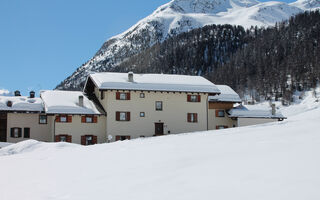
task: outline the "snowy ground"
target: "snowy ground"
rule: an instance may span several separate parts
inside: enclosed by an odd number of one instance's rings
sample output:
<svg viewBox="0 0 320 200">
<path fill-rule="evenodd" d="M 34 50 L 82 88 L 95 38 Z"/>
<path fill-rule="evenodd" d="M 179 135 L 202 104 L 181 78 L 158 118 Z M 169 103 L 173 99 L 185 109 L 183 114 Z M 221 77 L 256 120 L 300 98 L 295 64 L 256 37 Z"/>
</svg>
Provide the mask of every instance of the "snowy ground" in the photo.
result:
<svg viewBox="0 0 320 200">
<path fill-rule="evenodd" d="M 304 104 L 297 104 L 293 109 L 302 111 L 293 115 L 287 121 L 254 126 L 221 130 L 133 140 L 85 147 L 64 143 L 42 143 L 34 141 L 28 141 L 9 146 L 0 150 L 0 171 L 2 172 L 0 182 L 0 200 L 18 199 L 31 200 L 73 200 L 101 199 L 124 200 L 130 199 L 149 200 L 163 200 L 167 199 L 180 200 L 242 199 L 247 200 L 299 200 L 303 199 L 320 200 L 320 122 L 320 106 L 313 99 L 309 99 L 308 104 L 313 106 L 303 111 Z"/>
</svg>

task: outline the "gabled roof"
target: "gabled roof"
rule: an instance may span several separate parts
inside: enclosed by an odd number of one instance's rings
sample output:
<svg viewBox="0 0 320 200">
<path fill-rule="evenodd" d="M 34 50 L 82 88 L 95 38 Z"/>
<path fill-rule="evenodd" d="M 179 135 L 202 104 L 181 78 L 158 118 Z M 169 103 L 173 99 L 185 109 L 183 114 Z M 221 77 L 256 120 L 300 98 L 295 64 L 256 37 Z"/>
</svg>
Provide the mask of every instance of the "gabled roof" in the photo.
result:
<svg viewBox="0 0 320 200">
<path fill-rule="evenodd" d="M 43 112 L 44 110 L 43 101 L 39 98 L 31 98 L 24 96 L 0 96 L 0 111 L 17 112 Z M 12 105 L 10 108 L 8 105 L 9 100 L 10 101 Z"/>
<path fill-rule="evenodd" d="M 211 82 L 204 78 L 200 76 L 177 75 L 159 74 L 133 74 L 133 82 L 128 82 L 128 73 L 114 73 L 106 72 L 104 73 L 96 73 L 89 75 L 88 79 L 91 79 L 97 87 L 101 90 L 113 89 L 126 90 L 133 90 L 156 91 L 161 91 L 184 92 L 193 92 L 216 93 L 220 93 L 217 87 Z"/>
<path fill-rule="evenodd" d="M 48 114 L 93 114 L 100 115 L 104 113 L 100 111 L 99 111 L 98 107 L 81 92 L 77 91 L 69 91 L 49 90 L 45 90 L 47 91 L 42 91 L 41 90 L 40 95 L 43 100 L 45 107 L 45 112 Z M 84 103 L 83 107 L 79 105 L 79 96 L 83 96 Z"/>
<path fill-rule="evenodd" d="M 213 96 L 209 96 L 209 102 L 228 102 L 241 103 L 241 100 L 238 94 L 230 87 L 226 85 L 216 85 L 216 87 L 220 90 L 221 94 Z"/>
<path fill-rule="evenodd" d="M 246 106 L 240 105 L 228 111 L 229 117 L 244 118 L 260 118 L 279 119 L 284 119 L 287 117 L 284 117 L 278 110 L 275 115 L 272 115 L 271 107 L 270 109 L 259 109 L 251 108 L 250 106 Z"/>
</svg>

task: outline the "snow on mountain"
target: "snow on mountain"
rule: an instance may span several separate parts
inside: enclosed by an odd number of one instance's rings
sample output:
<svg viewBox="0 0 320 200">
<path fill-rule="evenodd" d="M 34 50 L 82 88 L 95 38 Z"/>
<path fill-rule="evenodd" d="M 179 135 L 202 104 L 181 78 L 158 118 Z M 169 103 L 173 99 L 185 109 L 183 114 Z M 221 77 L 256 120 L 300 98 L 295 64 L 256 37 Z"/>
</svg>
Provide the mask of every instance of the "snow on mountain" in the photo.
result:
<svg viewBox="0 0 320 200">
<path fill-rule="evenodd" d="M 175 35 L 211 24 L 225 24 L 240 25 L 248 28 L 251 26 L 271 26 L 280 21 L 287 19 L 291 16 L 303 11 L 304 7 L 298 7 L 293 4 L 289 4 L 281 2 L 272 1 L 268 2 L 260 2 L 253 0 L 173 0 L 157 9 L 150 15 L 143 19 L 123 33 L 113 37 L 106 41 L 94 57 L 80 67 L 69 77 L 56 87 L 59 89 L 79 89 L 82 85 L 86 78 L 91 72 L 112 71 L 113 68 L 124 60 L 144 50 L 158 42 L 162 42 L 171 35 Z M 308 0 L 318 2 L 320 0 Z"/>
<path fill-rule="evenodd" d="M 297 0 L 297 1 L 290 4 L 292 6 L 298 7 L 299 8 L 303 10 L 315 10 L 320 8 L 320 0 Z"/>
<path fill-rule="evenodd" d="M 4 89 L 0 89 L 0 96 L 9 96 L 10 94 L 10 92 L 8 90 Z"/>
<path fill-rule="evenodd" d="M 320 147 L 320 104 L 313 98 L 305 98 L 304 103 L 295 105 L 302 107 L 306 104 L 312 104 L 313 108 L 291 116 L 288 120 L 281 122 L 238 128 L 140 139 L 84 147 L 79 145 L 63 143 L 44 143 L 31 140 L 11 145 L 0 150 L 0 171 L 5 172 L 1 175 L 0 188 L 0 199 L 11 200 L 21 199 L 44 200 L 62 200 L 113 199 L 120 200 L 124 199 L 159 200 L 167 199 L 184 200 L 192 200 L 196 199 L 207 200 L 215 199 L 228 200 L 235 199 L 258 200 L 299 200 L 304 199 L 315 200 L 320 198 L 319 188 L 320 184 L 320 159 L 319 155 Z M 298 107 L 287 107 L 294 109 Z"/>
</svg>

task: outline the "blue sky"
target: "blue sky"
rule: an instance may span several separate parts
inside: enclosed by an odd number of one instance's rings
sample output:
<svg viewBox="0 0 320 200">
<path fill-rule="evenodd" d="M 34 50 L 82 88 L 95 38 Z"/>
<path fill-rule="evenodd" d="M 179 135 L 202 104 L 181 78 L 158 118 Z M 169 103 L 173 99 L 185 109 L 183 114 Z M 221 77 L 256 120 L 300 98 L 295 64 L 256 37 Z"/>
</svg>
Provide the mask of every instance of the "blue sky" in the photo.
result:
<svg viewBox="0 0 320 200">
<path fill-rule="evenodd" d="M 57 84 L 75 71 L 75 69 L 92 57 L 105 41 L 109 38 L 124 31 L 141 19 L 152 13 L 157 7 L 170 1 L 168 0 L 77 0 L 0 0 L 0 89 L 7 89 L 11 92 L 19 88 L 25 96 L 29 90 L 39 91 L 45 89 L 53 89 Z"/>
</svg>

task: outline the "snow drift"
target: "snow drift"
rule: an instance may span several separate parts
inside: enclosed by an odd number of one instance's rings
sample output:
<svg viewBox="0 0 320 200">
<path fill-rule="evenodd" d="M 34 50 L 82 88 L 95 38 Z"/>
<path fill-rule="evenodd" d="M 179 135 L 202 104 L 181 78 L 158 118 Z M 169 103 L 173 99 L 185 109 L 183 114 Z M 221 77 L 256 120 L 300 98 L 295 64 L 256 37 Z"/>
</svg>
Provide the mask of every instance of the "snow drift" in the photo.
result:
<svg viewBox="0 0 320 200">
<path fill-rule="evenodd" d="M 248 127 L 175 135 L 160 137 L 139 139 L 84 147 L 65 143 L 54 143 L 50 144 L 33 141 L 28 141 L 9 146 L 0 150 L 0 171 L 5 172 L 1 174 L 0 188 L 0 199 L 8 200 L 21 199 L 43 200 L 48 199 L 52 200 L 125 199 L 158 200 L 169 199 L 180 200 L 209 199 L 282 200 L 319 199 L 320 175 L 319 171 L 320 163 L 320 139 L 319 128 L 320 112 L 319 103 L 310 98 L 308 102 L 313 104 L 309 110 L 293 115 L 286 121 Z M 304 104 L 297 105 L 293 109 L 303 108 Z"/>
</svg>

